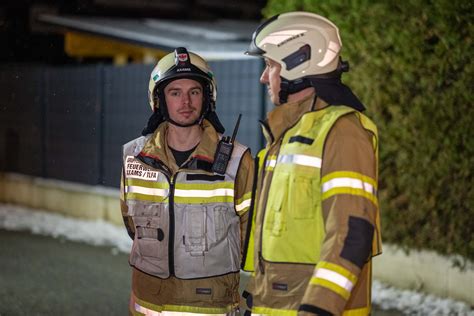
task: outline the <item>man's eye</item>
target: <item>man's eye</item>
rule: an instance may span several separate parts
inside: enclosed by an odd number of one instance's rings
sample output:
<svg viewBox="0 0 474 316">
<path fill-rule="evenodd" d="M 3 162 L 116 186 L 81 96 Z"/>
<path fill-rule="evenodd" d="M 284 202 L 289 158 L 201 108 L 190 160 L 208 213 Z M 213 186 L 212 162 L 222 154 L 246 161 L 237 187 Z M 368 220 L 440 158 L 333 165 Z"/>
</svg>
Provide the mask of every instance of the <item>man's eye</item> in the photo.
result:
<svg viewBox="0 0 474 316">
<path fill-rule="evenodd" d="M 194 95 L 198 95 L 202 92 L 199 90 L 193 90 L 191 93 Z"/>
</svg>

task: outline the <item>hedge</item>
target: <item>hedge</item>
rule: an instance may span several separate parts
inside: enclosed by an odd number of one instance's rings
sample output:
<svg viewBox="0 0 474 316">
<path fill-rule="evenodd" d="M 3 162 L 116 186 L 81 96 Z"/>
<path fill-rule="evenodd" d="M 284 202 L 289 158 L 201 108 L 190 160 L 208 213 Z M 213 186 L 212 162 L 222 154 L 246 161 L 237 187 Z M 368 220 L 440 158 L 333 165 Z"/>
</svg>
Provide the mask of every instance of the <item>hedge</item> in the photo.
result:
<svg viewBox="0 0 474 316">
<path fill-rule="evenodd" d="M 430 249 L 446 255 L 461 255 L 464 259 L 455 263 L 465 263 L 467 259 L 474 260 L 474 183 L 473 179 L 474 157 L 474 113 L 472 101 L 473 73 L 473 2 L 462 0 L 353 1 L 269 0 L 262 13 L 267 17 L 288 11 L 303 10 L 320 14 L 330 19 L 339 27 L 343 44 L 342 57 L 351 63 L 351 71 L 343 76 L 343 81 L 348 84 L 367 106 L 367 115 L 373 118 L 379 128 L 380 142 L 380 165 L 379 194 L 382 215 L 383 241 L 400 245 L 407 249 Z"/>
</svg>

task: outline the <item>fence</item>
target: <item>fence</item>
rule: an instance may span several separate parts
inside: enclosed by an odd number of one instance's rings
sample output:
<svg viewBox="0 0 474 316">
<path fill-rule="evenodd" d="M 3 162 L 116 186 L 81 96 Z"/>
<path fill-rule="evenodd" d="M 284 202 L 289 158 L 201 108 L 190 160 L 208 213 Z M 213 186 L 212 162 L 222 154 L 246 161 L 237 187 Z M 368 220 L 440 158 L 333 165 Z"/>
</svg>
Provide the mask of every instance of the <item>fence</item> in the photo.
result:
<svg viewBox="0 0 474 316">
<path fill-rule="evenodd" d="M 151 112 L 147 99 L 148 78 L 153 65 L 129 65 L 118 67 L 111 65 L 64 66 L 56 67 L 41 65 L 0 65 L 0 171 L 16 172 L 46 178 L 51 178 L 94 185 L 98 184 L 117 188 L 119 183 L 121 163 L 121 145 L 139 136 Z M 217 111 L 227 133 L 231 133 L 238 114 L 243 114 L 237 139 L 251 148 L 254 154 L 262 145 L 263 141 L 257 120 L 263 117 L 265 109 L 264 91 L 258 80 L 262 67 L 261 60 L 214 61 L 209 64 L 214 71 L 218 85 Z"/>
</svg>

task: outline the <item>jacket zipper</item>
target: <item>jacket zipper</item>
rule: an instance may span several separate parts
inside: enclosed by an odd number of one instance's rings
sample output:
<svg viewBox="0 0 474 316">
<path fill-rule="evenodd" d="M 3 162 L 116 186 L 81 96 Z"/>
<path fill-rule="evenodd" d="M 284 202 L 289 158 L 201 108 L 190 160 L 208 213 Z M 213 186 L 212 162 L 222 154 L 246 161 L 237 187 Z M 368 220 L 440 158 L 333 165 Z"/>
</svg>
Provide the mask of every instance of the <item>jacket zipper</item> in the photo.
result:
<svg viewBox="0 0 474 316">
<path fill-rule="evenodd" d="M 169 240 L 168 249 L 169 267 L 169 271 L 170 275 L 175 275 L 174 264 L 174 242 L 175 228 L 174 205 L 174 198 L 175 184 L 176 178 L 178 171 L 169 179 L 170 183 L 169 204 Z"/>
<path fill-rule="evenodd" d="M 263 243 L 262 239 L 263 235 L 263 221 L 264 223 L 266 204 L 264 210 L 262 210 L 262 225 L 260 233 L 260 238 L 258 252 L 258 266 L 261 273 L 263 276 L 265 273 L 264 265 L 263 261 L 262 248 Z M 261 175 L 260 180 L 261 178 L 262 180 L 261 185 L 263 185 L 263 181 L 263 177 L 265 173 L 266 165 L 269 153 L 269 151 L 268 150 L 265 154 L 262 165 Z M 263 128 L 265 128 L 269 136 L 270 136 L 273 142 L 274 139 L 273 135 L 271 131 L 271 130 L 265 121 L 260 121 L 261 124 Z M 257 180 L 260 178 L 258 176 L 256 180 Z M 258 204 L 256 207 L 258 208 Z"/>
<path fill-rule="evenodd" d="M 262 227 L 260 233 L 260 239 L 258 253 L 258 263 L 261 274 L 265 274 L 264 267 L 264 260 L 262 252 L 263 244 L 263 224 L 265 217 L 267 205 L 265 202 L 265 206 L 262 212 Z M 272 142 L 276 141 L 275 140 L 270 128 L 266 121 L 260 121 L 261 125 L 264 127 L 271 138 Z M 282 141 L 286 133 L 297 124 L 299 120 L 285 130 L 279 137 L 278 141 Z M 262 176 L 265 172 L 265 169 L 268 156 L 270 151 L 268 150 L 265 155 L 262 167 Z M 281 143 L 275 156 L 277 159 L 281 148 Z M 270 189 L 271 183 L 270 183 L 268 188 Z M 268 191 L 267 194 L 267 201 L 268 199 Z M 263 183 L 263 176 L 262 178 L 262 185 Z"/>
</svg>

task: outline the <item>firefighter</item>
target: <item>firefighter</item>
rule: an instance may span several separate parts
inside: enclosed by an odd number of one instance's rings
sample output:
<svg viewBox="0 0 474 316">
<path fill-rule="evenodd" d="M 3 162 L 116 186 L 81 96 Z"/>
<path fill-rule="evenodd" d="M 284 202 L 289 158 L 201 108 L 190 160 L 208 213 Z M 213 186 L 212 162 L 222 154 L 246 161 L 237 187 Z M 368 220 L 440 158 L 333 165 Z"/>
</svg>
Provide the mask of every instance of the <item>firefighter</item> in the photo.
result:
<svg viewBox="0 0 474 316">
<path fill-rule="evenodd" d="M 268 144 L 258 155 L 256 209 L 251 216 L 253 225 L 245 246 L 246 254 L 244 270 L 253 271 L 246 290 L 243 294 L 251 314 L 275 315 L 369 315 L 371 310 L 371 258 L 381 252 L 379 213 L 377 194 L 378 137 L 375 124 L 362 113 L 364 106 L 348 87 L 341 83 L 341 74 L 348 70 L 348 64 L 340 59 L 341 41 L 337 26 L 322 16 L 306 12 L 291 12 L 272 17 L 257 28 L 247 53 L 264 59 L 266 66 L 260 78 L 261 83 L 267 86 L 270 99 L 276 106 L 261 125 Z"/>
<path fill-rule="evenodd" d="M 239 275 L 241 255 L 241 245 L 247 224 L 253 178 L 253 160 L 248 148 L 236 142 L 223 170 L 216 169 L 216 151 L 224 130 L 216 113 L 216 83 L 212 72 L 205 60 L 180 46 L 174 52 L 163 57 L 152 71 L 149 86 L 149 100 L 153 113 L 140 137 L 124 145 L 121 190 L 121 207 L 125 225 L 133 241 L 129 262 L 132 268 L 132 286 L 129 310 L 130 315 L 179 315 L 188 314 L 237 315 L 239 302 Z"/>
</svg>

